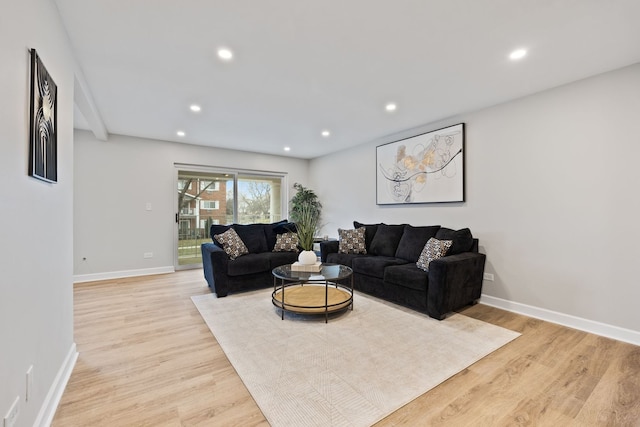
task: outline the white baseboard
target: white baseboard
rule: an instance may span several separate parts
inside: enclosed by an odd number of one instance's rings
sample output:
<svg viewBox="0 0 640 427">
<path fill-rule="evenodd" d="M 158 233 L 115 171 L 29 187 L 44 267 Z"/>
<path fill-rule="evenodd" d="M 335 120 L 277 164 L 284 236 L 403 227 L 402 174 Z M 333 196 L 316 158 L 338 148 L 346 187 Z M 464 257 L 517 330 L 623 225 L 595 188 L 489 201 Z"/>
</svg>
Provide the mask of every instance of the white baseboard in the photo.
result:
<svg viewBox="0 0 640 427">
<path fill-rule="evenodd" d="M 606 337 L 636 345 L 640 345 L 640 332 L 578 317 L 537 307 L 536 307 L 482 294 L 480 303 L 542 320 Z"/>
<path fill-rule="evenodd" d="M 159 274 L 173 273 L 175 270 L 174 266 L 167 266 L 161 267 L 143 269 L 119 271 L 100 273 L 77 275 L 73 275 L 74 283 L 78 283 L 102 280 L 118 279 L 123 278 Z"/>
<path fill-rule="evenodd" d="M 71 347 L 50 388 L 36 419 L 33 426 L 46 427 L 50 426 L 62 396 L 71 375 L 79 354 L 76 349 L 75 341 Z"/>
</svg>

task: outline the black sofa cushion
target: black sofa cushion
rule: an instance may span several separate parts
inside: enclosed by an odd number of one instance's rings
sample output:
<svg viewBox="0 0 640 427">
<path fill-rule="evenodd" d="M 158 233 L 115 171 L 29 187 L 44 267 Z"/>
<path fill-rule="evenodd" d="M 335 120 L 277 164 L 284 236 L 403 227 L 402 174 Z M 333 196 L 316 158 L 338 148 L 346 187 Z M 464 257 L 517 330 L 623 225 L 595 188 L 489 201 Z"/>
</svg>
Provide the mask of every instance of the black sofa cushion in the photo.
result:
<svg viewBox="0 0 640 427">
<path fill-rule="evenodd" d="M 440 226 L 427 226 L 415 227 L 410 225 L 406 225 L 395 254 L 396 257 L 405 259 L 411 262 L 417 262 L 418 259 L 425 245 L 430 238 L 434 237 L 440 228 Z"/>
<path fill-rule="evenodd" d="M 404 230 L 404 225 L 392 225 L 380 224 L 377 228 L 377 230 L 372 240 L 369 253 L 375 255 L 390 257 L 394 257 Z"/>
<path fill-rule="evenodd" d="M 449 255 L 453 255 L 465 252 L 471 251 L 474 244 L 474 240 L 469 228 L 464 228 L 456 231 L 448 228 L 443 227 L 438 230 L 435 236 L 436 239 L 441 240 L 452 240 L 453 244 L 447 253 Z"/>
<path fill-rule="evenodd" d="M 387 267 L 384 273 L 384 282 L 390 284 L 420 291 L 426 292 L 428 285 L 428 273 L 416 267 L 416 265 L 412 263 L 407 264 Z"/>
<path fill-rule="evenodd" d="M 252 253 L 241 256 L 233 260 L 228 262 L 227 272 L 228 276 L 240 276 L 264 272 L 270 270 L 270 257 L 276 254 L 272 252 L 266 252 L 257 254 Z"/>
<path fill-rule="evenodd" d="M 275 223 L 271 224 L 274 226 L 272 228 L 275 234 L 281 234 L 289 232 L 293 232 L 293 233 L 297 232 L 296 224 L 292 222 L 288 222 L 287 220 L 282 220 L 282 221 Z"/>
<path fill-rule="evenodd" d="M 370 251 L 372 241 L 376 233 L 377 229 L 380 224 L 364 224 L 357 221 L 353 221 L 354 227 L 355 229 L 365 227 L 365 242 L 367 251 Z"/>
<path fill-rule="evenodd" d="M 353 259 L 352 266 L 353 272 L 360 274 L 379 278 L 383 278 L 385 269 L 389 266 L 405 264 L 407 263 L 407 261 L 399 258 L 382 256 L 371 256 L 369 257 L 365 257 Z"/>
<path fill-rule="evenodd" d="M 257 253 L 268 252 L 268 248 L 265 230 L 265 224 L 257 224 L 243 225 L 235 224 L 233 227 L 242 240 L 245 244 L 250 253 Z"/>
<path fill-rule="evenodd" d="M 344 265 L 352 267 L 353 263 L 353 260 L 359 258 L 363 257 L 367 257 L 369 255 L 359 254 L 346 254 L 342 253 L 332 252 L 327 255 L 326 260 L 327 263 L 331 263 Z"/>
<path fill-rule="evenodd" d="M 297 261 L 299 253 L 297 252 L 273 252 L 269 253 L 268 259 L 269 263 L 269 271 L 270 271 L 277 267 L 287 264 L 291 264 Z"/>
</svg>

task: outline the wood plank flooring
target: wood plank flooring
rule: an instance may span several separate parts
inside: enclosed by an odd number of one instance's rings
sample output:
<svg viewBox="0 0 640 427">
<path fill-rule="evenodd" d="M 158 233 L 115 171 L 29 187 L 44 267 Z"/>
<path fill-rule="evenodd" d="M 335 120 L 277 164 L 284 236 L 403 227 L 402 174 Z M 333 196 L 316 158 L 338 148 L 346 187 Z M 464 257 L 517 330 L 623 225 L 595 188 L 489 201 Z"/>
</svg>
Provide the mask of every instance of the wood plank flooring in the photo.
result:
<svg viewBox="0 0 640 427">
<path fill-rule="evenodd" d="M 53 421 L 53 426 L 267 426 L 267 422 L 190 300 L 190 296 L 209 292 L 200 270 L 189 270 L 171 274 L 87 283 L 74 285 L 75 339 L 80 355 Z M 616 341 L 478 304 L 461 311 L 465 315 L 520 332 L 522 336 L 380 421 L 376 426 L 640 426 L 640 347 Z"/>
</svg>

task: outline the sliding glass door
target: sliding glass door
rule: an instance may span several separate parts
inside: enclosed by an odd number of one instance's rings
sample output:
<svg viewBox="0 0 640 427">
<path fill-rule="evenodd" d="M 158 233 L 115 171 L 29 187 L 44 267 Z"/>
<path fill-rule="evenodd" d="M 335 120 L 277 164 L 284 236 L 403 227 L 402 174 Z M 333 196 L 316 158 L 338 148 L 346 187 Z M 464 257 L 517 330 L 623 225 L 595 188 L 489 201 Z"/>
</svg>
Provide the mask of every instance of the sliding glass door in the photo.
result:
<svg viewBox="0 0 640 427">
<path fill-rule="evenodd" d="M 177 266 L 196 266 L 202 264 L 200 247 L 201 243 L 208 240 L 208 230 L 212 224 L 227 224 L 230 211 L 227 207 L 229 199 L 233 200 L 234 189 L 232 180 L 228 174 L 179 170 L 177 184 L 177 205 L 176 222 L 178 230 L 177 235 Z"/>
<path fill-rule="evenodd" d="M 269 223 L 281 220 L 286 207 L 286 195 L 283 191 L 284 174 L 270 174 L 247 171 L 220 170 L 184 165 L 177 165 L 176 211 L 175 220 L 177 229 L 176 234 L 176 256 L 175 269 L 198 267 L 202 265 L 200 246 L 203 242 L 210 242 L 209 229 L 212 224 L 251 223 Z"/>
</svg>

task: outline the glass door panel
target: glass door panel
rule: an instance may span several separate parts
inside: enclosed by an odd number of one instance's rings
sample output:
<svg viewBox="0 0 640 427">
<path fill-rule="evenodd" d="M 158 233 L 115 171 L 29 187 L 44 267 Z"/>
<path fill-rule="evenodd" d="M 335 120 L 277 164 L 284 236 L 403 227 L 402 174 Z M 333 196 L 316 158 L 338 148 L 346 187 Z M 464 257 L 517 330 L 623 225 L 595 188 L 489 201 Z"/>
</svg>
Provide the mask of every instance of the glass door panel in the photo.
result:
<svg viewBox="0 0 640 427">
<path fill-rule="evenodd" d="M 243 224 L 260 223 L 270 223 L 278 221 L 282 218 L 282 177 L 239 174 L 238 179 L 237 223 Z"/>
<path fill-rule="evenodd" d="M 203 167 L 193 166 L 193 170 L 188 170 L 189 165 L 176 165 L 177 175 L 176 246 L 176 256 L 175 269 L 196 268 L 202 265 L 200 245 L 204 242 L 211 242 L 209 231 L 212 224 L 232 224 L 271 223 L 282 219 L 283 212 L 286 208 L 286 193 L 283 189 L 284 176 L 246 172 L 214 170 Z"/>
<path fill-rule="evenodd" d="M 211 224 L 225 224 L 233 222 L 234 190 L 234 175 L 226 173 L 219 173 L 197 172 L 178 170 L 177 198 L 178 204 L 176 218 L 178 228 L 177 251 L 177 262 L 176 267 L 196 267 L 202 264 L 200 245 L 204 242 L 211 242 L 209 231 Z"/>
</svg>

